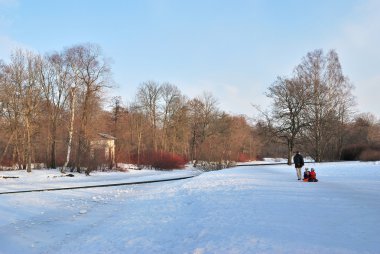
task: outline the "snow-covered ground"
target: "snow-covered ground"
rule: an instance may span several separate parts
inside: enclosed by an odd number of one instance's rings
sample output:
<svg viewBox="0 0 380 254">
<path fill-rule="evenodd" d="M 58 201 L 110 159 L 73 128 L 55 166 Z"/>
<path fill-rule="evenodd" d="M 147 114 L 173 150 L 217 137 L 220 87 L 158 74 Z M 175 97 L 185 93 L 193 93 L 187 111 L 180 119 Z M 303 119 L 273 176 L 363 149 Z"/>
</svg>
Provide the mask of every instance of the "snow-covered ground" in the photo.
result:
<svg viewBox="0 0 380 254">
<path fill-rule="evenodd" d="M 21 171 L 0 171 L 0 188 L 0 193 L 5 192 L 13 192 L 29 190 L 49 189 L 70 187 L 87 186 L 112 184 L 138 182 L 167 179 L 178 178 L 196 175 L 201 173 L 198 169 L 190 168 L 186 170 L 163 171 L 149 170 L 130 170 L 127 172 L 92 172 L 90 177 L 85 175 L 86 174 L 72 173 L 68 172 L 63 174 L 58 170 L 33 170 L 32 173 L 27 173 L 25 170 Z M 67 177 L 68 174 L 74 175 L 74 177 Z"/>
<path fill-rule="evenodd" d="M 238 162 L 237 165 L 240 166 L 238 165 L 262 164 L 280 164 L 287 163 L 287 159 L 283 158 L 262 158 L 264 159 L 260 161 L 256 161 Z M 310 163 L 315 161 L 310 157 L 305 157 L 303 162 Z"/>
<path fill-rule="evenodd" d="M 258 166 L 252 167 L 246 166 L 205 173 L 193 178 L 177 181 L 112 187 L 0 195 L 0 253 L 198 253 L 367 253 L 380 253 L 380 163 L 351 163 L 307 164 L 316 169 L 320 183 L 306 183 L 297 181 L 294 168 L 286 165 Z M 193 170 L 165 172 L 147 171 L 128 173 L 95 173 L 91 176 L 61 177 L 46 177 L 53 171 L 35 171 L 31 174 L 16 172 L 0 172 L 1 176 L 19 175 L 17 179 L 0 179 L 1 192 L 36 188 L 94 183 L 161 177 L 171 177 L 181 174 L 194 174 Z"/>
</svg>

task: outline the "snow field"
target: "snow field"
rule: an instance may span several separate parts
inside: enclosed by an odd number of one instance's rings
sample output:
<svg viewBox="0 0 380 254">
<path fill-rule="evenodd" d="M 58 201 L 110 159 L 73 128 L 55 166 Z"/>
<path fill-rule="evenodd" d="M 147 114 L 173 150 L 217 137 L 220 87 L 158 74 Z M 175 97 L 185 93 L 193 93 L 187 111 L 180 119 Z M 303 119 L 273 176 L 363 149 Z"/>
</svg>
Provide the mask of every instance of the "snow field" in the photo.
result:
<svg viewBox="0 0 380 254">
<path fill-rule="evenodd" d="M 198 253 L 380 253 L 380 244 L 377 238 L 380 234 L 380 163 L 348 163 L 306 164 L 316 169 L 319 183 L 306 183 L 297 181 L 294 168 L 285 165 L 246 167 L 240 167 L 205 173 L 197 177 L 180 181 L 157 183 L 142 185 L 46 192 L 0 195 L 0 253 Z M 14 179 L 0 179 L 1 189 L 7 189 L 8 182 L 13 188 L 37 187 L 31 179 L 28 183 L 20 179 L 19 183 Z M 90 181 L 120 176 L 97 176 Z M 45 184 L 42 176 L 40 180 L 41 186 Z M 174 171 L 169 173 L 173 175 L 181 172 Z M 65 185 L 64 178 L 60 184 Z M 138 176 L 143 178 L 143 172 Z"/>
</svg>

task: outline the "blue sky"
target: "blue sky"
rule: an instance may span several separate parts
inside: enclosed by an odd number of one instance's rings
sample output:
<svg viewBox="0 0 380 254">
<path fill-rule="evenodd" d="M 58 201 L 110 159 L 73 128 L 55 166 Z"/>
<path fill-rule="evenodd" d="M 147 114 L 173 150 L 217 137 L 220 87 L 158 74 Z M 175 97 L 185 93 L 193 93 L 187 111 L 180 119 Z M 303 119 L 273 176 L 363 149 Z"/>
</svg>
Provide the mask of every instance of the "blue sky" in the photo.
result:
<svg viewBox="0 0 380 254">
<path fill-rule="evenodd" d="M 338 52 L 345 73 L 356 87 L 354 91 L 358 102 L 357 110 L 361 112 L 371 112 L 380 117 L 380 46 L 380 1 L 372 0 L 253 0 L 249 1 L 215 0 L 126 0 L 122 1 L 70 0 L 0 0 L 0 58 L 7 60 L 12 50 L 18 47 L 30 49 L 42 53 L 54 51 L 77 44 L 90 42 L 98 44 L 102 47 L 104 55 L 112 60 L 113 77 L 117 87 L 112 93 L 123 97 L 126 102 L 131 102 L 140 83 L 149 80 L 175 83 L 189 98 L 201 95 L 204 91 L 211 92 L 218 100 L 221 109 L 234 114 L 245 114 L 250 117 L 254 115 L 255 111 L 251 104 L 258 104 L 266 107 L 270 103 L 264 94 L 277 75 L 291 75 L 293 69 L 307 52 L 321 48 L 325 50 L 334 49 Z"/>
</svg>

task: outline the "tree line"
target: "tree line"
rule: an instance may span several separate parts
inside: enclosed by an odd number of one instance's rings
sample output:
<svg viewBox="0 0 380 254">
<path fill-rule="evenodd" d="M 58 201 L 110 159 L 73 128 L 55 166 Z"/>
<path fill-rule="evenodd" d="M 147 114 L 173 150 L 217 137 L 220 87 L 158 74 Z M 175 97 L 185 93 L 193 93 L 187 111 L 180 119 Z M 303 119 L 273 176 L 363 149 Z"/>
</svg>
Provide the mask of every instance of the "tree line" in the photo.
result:
<svg viewBox="0 0 380 254">
<path fill-rule="evenodd" d="M 111 66 L 102 53 L 99 46 L 92 44 L 84 44 L 67 48 L 61 51 L 42 55 L 20 49 L 13 52 L 8 63 L 0 61 L 0 125 L 0 159 L 3 166 L 16 166 L 31 172 L 33 163 L 43 163 L 50 168 L 68 167 L 79 172 L 96 168 L 91 150 L 91 141 L 97 138 L 98 133 L 106 133 L 116 138 L 116 162 L 131 162 L 139 164 L 152 164 L 152 160 L 194 161 L 199 160 L 215 161 L 230 160 L 242 160 L 257 157 L 259 138 L 254 135 L 254 129 L 243 116 L 232 116 L 219 109 L 217 101 L 211 93 L 205 93 L 195 98 L 189 98 L 183 94 L 175 84 L 150 81 L 141 83 L 135 96 L 135 100 L 126 106 L 121 97 L 107 98 L 107 91 L 112 88 Z"/>
<path fill-rule="evenodd" d="M 0 162 L 2 166 L 31 170 L 34 163 L 41 163 L 50 168 L 59 167 L 88 172 L 105 163 L 100 153 L 95 156 L 91 151 L 91 141 L 96 140 L 99 133 L 106 133 L 115 137 L 116 147 L 115 155 L 117 163 L 134 163 L 140 165 L 150 165 L 159 168 L 179 168 L 189 161 L 243 161 L 266 157 L 288 157 L 290 164 L 292 154 L 296 148 L 317 161 L 348 159 L 380 159 L 380 125 L 377 119 L 369 114 L 354 114 L 355 99 L 352 93 L 353 87 L 348 78 L 343 74 L 338 55 L 333 49 L 325 54 L 321 49 L 309 52 L 295 68 L 291 77 L 278 77 L 268 89 L 267 96 L 272 102 L 271 108 L 262 111 L 262 118 L 253 123 L 245 116 L 228 114 L 218 107 L 218 102 L 211 93 L 204 93 L 194 98 L 185 96 L 176 85 L 168 82 L 145 81 L 140 84 L 132 102 L 125 104 L 121 96 L 110 98 L 107 94 L 113 87 L 110 63 L 96 44 L 81 44 L 43 55 L 20 49 L 11 54 L 9 62 L 0 61 Z"/>
<path fill-rule="evenodd" d="M 353 94 L 353 86 L 348 77 L 343 74 L 338 55 L 335 50 L 331 50 L 325 53 L 320 49 L 308 53 L 295 68 L 291 77 L 279 76 L 268 89 L 267 96 L 273 101 L 269 111 L 262 111 L 262 117 L 259 123 L 262 132 L 271 142 L 282 143 L 286 150 L 289 165 L 291 162 L 292 155 L 295 150 L 301 150 L 316 161 L 351 159 L 380 159 L 380 141 L 379 137 L 380 131 L 379 124 L 373 116 L 364 114 L 355 114 L 355 98 Z"/>
</svg>

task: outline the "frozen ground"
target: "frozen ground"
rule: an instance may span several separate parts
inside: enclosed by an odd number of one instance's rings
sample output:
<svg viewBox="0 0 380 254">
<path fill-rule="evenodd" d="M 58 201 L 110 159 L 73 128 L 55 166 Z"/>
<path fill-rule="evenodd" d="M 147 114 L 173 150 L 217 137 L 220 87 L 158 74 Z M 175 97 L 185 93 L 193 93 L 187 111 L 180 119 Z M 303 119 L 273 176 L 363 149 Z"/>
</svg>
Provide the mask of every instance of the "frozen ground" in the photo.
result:
<svg viewBox="0 0 380 254">
<path fill-rule="evenodd" d="M 317 169 L 318 183 L 297 182 L 294 168 L 284 165 L 251 167 L 247 166 L 205 173 L 197 177 L 179 181 L 130 186 L 0 195 L 0 253 L 198 253 L 342 253 L 380 253 L 380 163 L 349 163 L 307 164 Z M 86 184 L 90 182 L 117 181 L 139 177 L 165 177 L 159 172 L 151 172 L 96 174 L 90 177 L 79 176 L 72 178 L 46 177 L 46 173 L 34 171 L 31 175 L 14 179 L 0 179 L 1 190 L 33 188 L 55 185 Z M 0 172 L 1 176 L 20 175 L 20 172 Z M 171 171 L 170 175 L 182 174 L 186 171 Z"/>
</svg>

